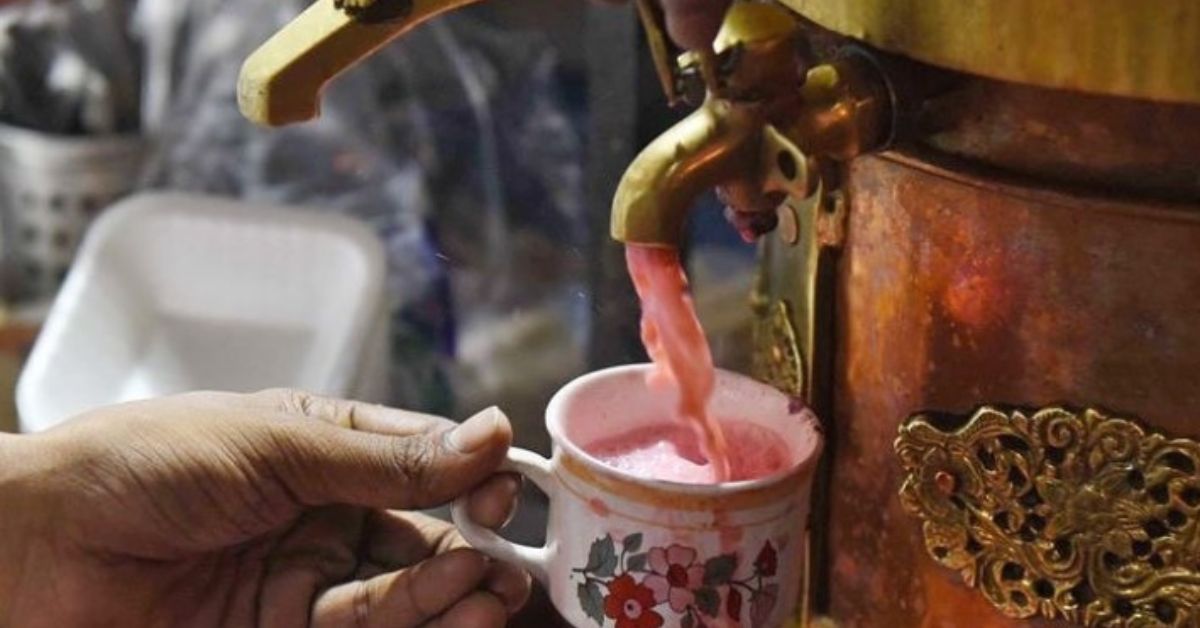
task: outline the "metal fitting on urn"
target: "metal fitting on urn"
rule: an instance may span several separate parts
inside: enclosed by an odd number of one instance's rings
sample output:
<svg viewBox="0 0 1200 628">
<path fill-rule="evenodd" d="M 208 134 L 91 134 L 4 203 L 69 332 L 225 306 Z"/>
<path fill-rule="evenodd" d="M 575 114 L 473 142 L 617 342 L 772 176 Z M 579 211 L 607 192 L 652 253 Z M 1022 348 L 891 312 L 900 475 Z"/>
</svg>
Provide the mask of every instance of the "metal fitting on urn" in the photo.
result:
<svg viewBox="0 0 1200 628">
<path fill-rule="evenodd" d="M 671 62 L 656 10 L 645 0 L 639 5 L 667 96 L 673 103 L 682 99 L 688 80 L 703 80 L 706 97 L 698 109 L 649 144 L 627 169 L 613 200 L 611 231 L 614 239 L 629 244 L 670 248 L 679 246 L 689 209 L 705 190 L 716 188 L 746 236 L 760 235 L 775 226 L 774 212 L 785 198 L 806 199 L 819 190 L 818 159 L 845 160 L 882 145 L 888 136 L 890 105 L 888 90 L 869 63 L 852 56 L 809 68 L 800 54 L 800 28 L 790 12 L 774 4 L 738 2 L 730 7 L 712 50 L 682 54 L 678 63 Z"/>
</svg>

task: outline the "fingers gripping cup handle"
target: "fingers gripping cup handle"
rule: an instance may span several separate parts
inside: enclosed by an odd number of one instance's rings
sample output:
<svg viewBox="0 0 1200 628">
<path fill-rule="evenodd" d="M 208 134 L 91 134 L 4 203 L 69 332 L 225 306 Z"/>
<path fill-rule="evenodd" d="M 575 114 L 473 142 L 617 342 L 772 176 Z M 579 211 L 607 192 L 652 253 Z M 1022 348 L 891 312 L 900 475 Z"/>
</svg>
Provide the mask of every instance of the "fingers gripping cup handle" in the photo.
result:
<svg viewBox="0 0 1200 628">
<path fill-rule="evenodd" d="M 503 538 L 493 531 L 473 521 L 469 515 L 467 495 L 456 500 L 452 508 L 452 519 L 462 535 L 474 548 L 496 559 L 516 565 L 524 569 L 545 585 L 547 581 L 547 567 L 550 555 L 550 546 L 534 547 L 514 543 Z M 515 448 L 510 450 L 501 470 L 518 473 L 529 479 L 553 500 L 555 484 L 549 461 L 530 451 Z"/>
</svg>

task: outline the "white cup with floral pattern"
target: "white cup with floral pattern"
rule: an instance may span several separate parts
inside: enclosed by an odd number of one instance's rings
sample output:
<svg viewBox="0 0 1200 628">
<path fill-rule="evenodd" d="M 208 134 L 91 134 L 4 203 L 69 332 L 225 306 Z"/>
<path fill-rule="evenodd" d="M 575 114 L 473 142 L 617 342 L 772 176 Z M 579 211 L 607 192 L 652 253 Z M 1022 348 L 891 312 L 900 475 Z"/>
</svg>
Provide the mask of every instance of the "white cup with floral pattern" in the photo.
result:
<svg viewBox="0 0 1200 628">
<path fill-rule="evenodd" d="M 775 474 L 754 480 L 708 485 L 674 483 L 637 477 L 608 466 L 585 452 L 589 444 L 670 419 L 677 400 L 670 391 L 647 384 L 650 365 L 630 365 L 594 372 L 574 380 L 553 396 L 545 420 L 554 445 L 550 461 L 525 450 L 511 449 L 505 468 L 523 474 L 549 496 L 550 508 L 545 547 L 516 545 L 470 520 L 463 499 L 454 505 L 452 518 L 472 545 L 495 558 L 526 567 L 547 589 L 556 608 L 573 626 L 608 628 L 710 627 L 741 626 L 752 628 L 781 626 L 795 619 L 804 562 L 811 486 L 822 444 L 819 422 L 809 410 L 771 387 L 733 373 L 719 371 L 709 411 L 716 419 L 745 421 L 766 428 L 779 437 L 790 460 Z"/>
</svg>

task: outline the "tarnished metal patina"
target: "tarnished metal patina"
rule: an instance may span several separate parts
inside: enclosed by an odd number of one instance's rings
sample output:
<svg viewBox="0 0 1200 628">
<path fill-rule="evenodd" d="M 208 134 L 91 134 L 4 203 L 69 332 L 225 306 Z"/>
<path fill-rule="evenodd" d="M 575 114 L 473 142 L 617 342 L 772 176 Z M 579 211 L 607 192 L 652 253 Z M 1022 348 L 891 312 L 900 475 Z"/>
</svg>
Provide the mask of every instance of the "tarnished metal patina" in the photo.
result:
<svg viewBox="0 0 1200 628">
<path fill-rule="evenodd" d="M 833 322 L 826 329 L 835 348 L 831 367 L 813 374 L 817 381 L 830 377 L 829 424 L 832 444 L 828 519 L 814 525 L 828 530 L 822 610 L 844 627 L 874 627 L 884 619 L 897 626 L 998 628 L 1077 625 L 1065 619 L 1009 617 L 929 554 L 920 522 L 909 515 L 898 496 L 906 474 L 892 447 L 897 428 L 904 419 L 923 409 L 963 416 L 989 401 L 1036 408 L 1074 400 L 1136 418 L 1153 431 L 1179 438 L 1200 439 L 1200 385 L 1200 325 L 1200 204 L 1132 200 L 1054 190 L 956 165 L 953 170 L 934 165 L 932 156 L 897 153 L 852 161 L 846 179 L 850 199 L 845 236 L 831 291 L 821 297 L 834 302 Z M 789 282 L 790 275 L 768 273 L 769 299 L 793 298 L 801 289 Z M 787 248 L 777 239 L 770 239 L 768 249 Z M 1181 616 L 1189 612 L 1184 599 L 1175 609 Z"/>
<path fill-rule="evenodd" d="M 898 494 L 908 474 L 893 450 L 894 434 L 905 418 L 924 410 L 966 417 L 988 401 L 1035 409 L 1077 399 L 1139 420 L 1145 435 L 1198 440 L 1200 344 L 1200 165 L 1200 99 L 1174 95 L 1170 103 L 1112 96 L 1123 88 L 1075 85 L 1089 93 L 1049 88 L 1036 71 L 994 81 L 983 77 L 1015 68 L 1003 60 L 973 75 L 946 70 L 967 67 L 945 62 L 940 69 L 874 51 L 895 97 L 898 115 L 891 151 L 850 159 L 835 177 L 847 203 L 844 237 L 835 254 L 813 263 L 789 238 L 766 238 L 762 303 L 807 298 L 815 275 L 826 273 L 816 293 L 816 311 L 832 311 L 799 346 L 802 355 L 823 340 L 832 353 L 807 375 L 831 434 L 828 482 L 815 496 L 828 507 L 813 529 L 826 530 L 815 575 L 814 625 L 1005 628 L 1091 625 L 1193 625 L 1198 608 L 1186 562 L 1198 555 L 1188 524 L 1144 544 L 1159 527 L 1129 528 L 1130 544 L 1114 552 L 1108 537 L 1077 534 L 1068 540 L 1077 556 L 1128 558 L 1109 580 L 1081 586 L 1063 572 L 1041 572 L 1027 553 L 1066 548 L 1061 537 L 1042 538 L 1052 518 L 1036 504 L 995 548 L 1017 557 L 998 562 L 946 565 L 967 549 L 983 551 L 984 540 L 944 542 L 945 556 L 932 554 L 921 518 L 912 517 Z M 879 42 L 880 30 L 829 32 L 809 27 L 824 59 L 862 44 L 842 34 Z M 1135 66 L 1116 64 L 1099 74 L 1077 73 L 1077 77 L 1133 86 Z M 1064 19 L 1037 26 L 1070 32 L 1089 27 L 1104 12 L 1078 7 L 1079 24 Z M 920 19 L 948 3 L 932 2 L 892 25 L 923 33 Z M 927 479 L 930 490 L 965 490 L 956 475 L 945 469 Z M 1072 485 L 1090 496 L 1104 481 L 1072 466 Z M 1167 37 L 1137 43 L 1159 57 L 1181 50 Z M 1013 36 L 1008 46 L 985 52 L 993 58 L 1030 43 Z M 1082 61 L 1053 59 L 1047 65 L 1070 69 Z M 788 2 L 792 7 L 822 4 L 821 0 Z M 1101 492 L 1119 510 L 1126 502 Z M 866 8 L 841 2 L 848 14 Z M 976 34 L 980 48 L 996 40 Z M 794 312 L 798 329 L 809 319 Z M 1110 418 L 1115 429 L 1131 422 Z M 1098 518 L 1075 523 L 1096 527 Z"/>
<path fill-rule="evenodd" d="M 958 572 L 966 586 L 976 587 L 991 604 L 1008 617 L 1065 619 L 1086 626 L 1188 626 L 1200 621 L 1200 521 L 1200 444 L 1188 439 L 1172 439 L 1125 419 L 1110 417 L 1096 410 L 1075 411 L 1054 407 L 1028 412 L 984 408 L 956 428 L 939 428 L 947 417 L 915 416 L 902 425 L 895 447 L 903 469 L 900 499 L 905 509 L 920 520 L 926 549 L 935 561 Z"/>
</svg>

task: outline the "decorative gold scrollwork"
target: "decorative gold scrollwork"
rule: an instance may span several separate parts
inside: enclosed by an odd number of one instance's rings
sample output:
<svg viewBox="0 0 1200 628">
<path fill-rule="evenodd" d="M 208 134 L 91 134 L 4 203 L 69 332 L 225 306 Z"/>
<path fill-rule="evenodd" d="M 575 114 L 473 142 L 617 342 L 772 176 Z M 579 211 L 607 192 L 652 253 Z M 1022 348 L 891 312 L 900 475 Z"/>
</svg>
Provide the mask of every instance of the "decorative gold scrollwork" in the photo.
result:
<svg viewBox="0 0 1200 628">
<path fill-rule="evenodd" d="M 906 421 L 894 446 L 906 475 L 899 495 L 905 508 L 922 520 L 926 547 L 936 561 L 956 571 L 1007 616 L 1022 618 L 1040 616 L 1105 627 L 1190 626 L 1200 623 L 1200 444 L 1147 431 L 1129 420 L 1108 417 L 1095 410 L 1075 412 L 1053 407 L 1030 413 L 983 408 L 962 427 L 946 432 L 935 417 L 918 415 Z"/>
<path fill-rule="evenodd" d="M 791 307 L 785 299 L 772 302 L 761 302 L 754 304 L 758 315 L 754 330 L 753 372 L 756 377 L 788 394 L 798 397 L 802 395 L 804 386 L 804 362 L 793 321 Z"/>
</svg>

